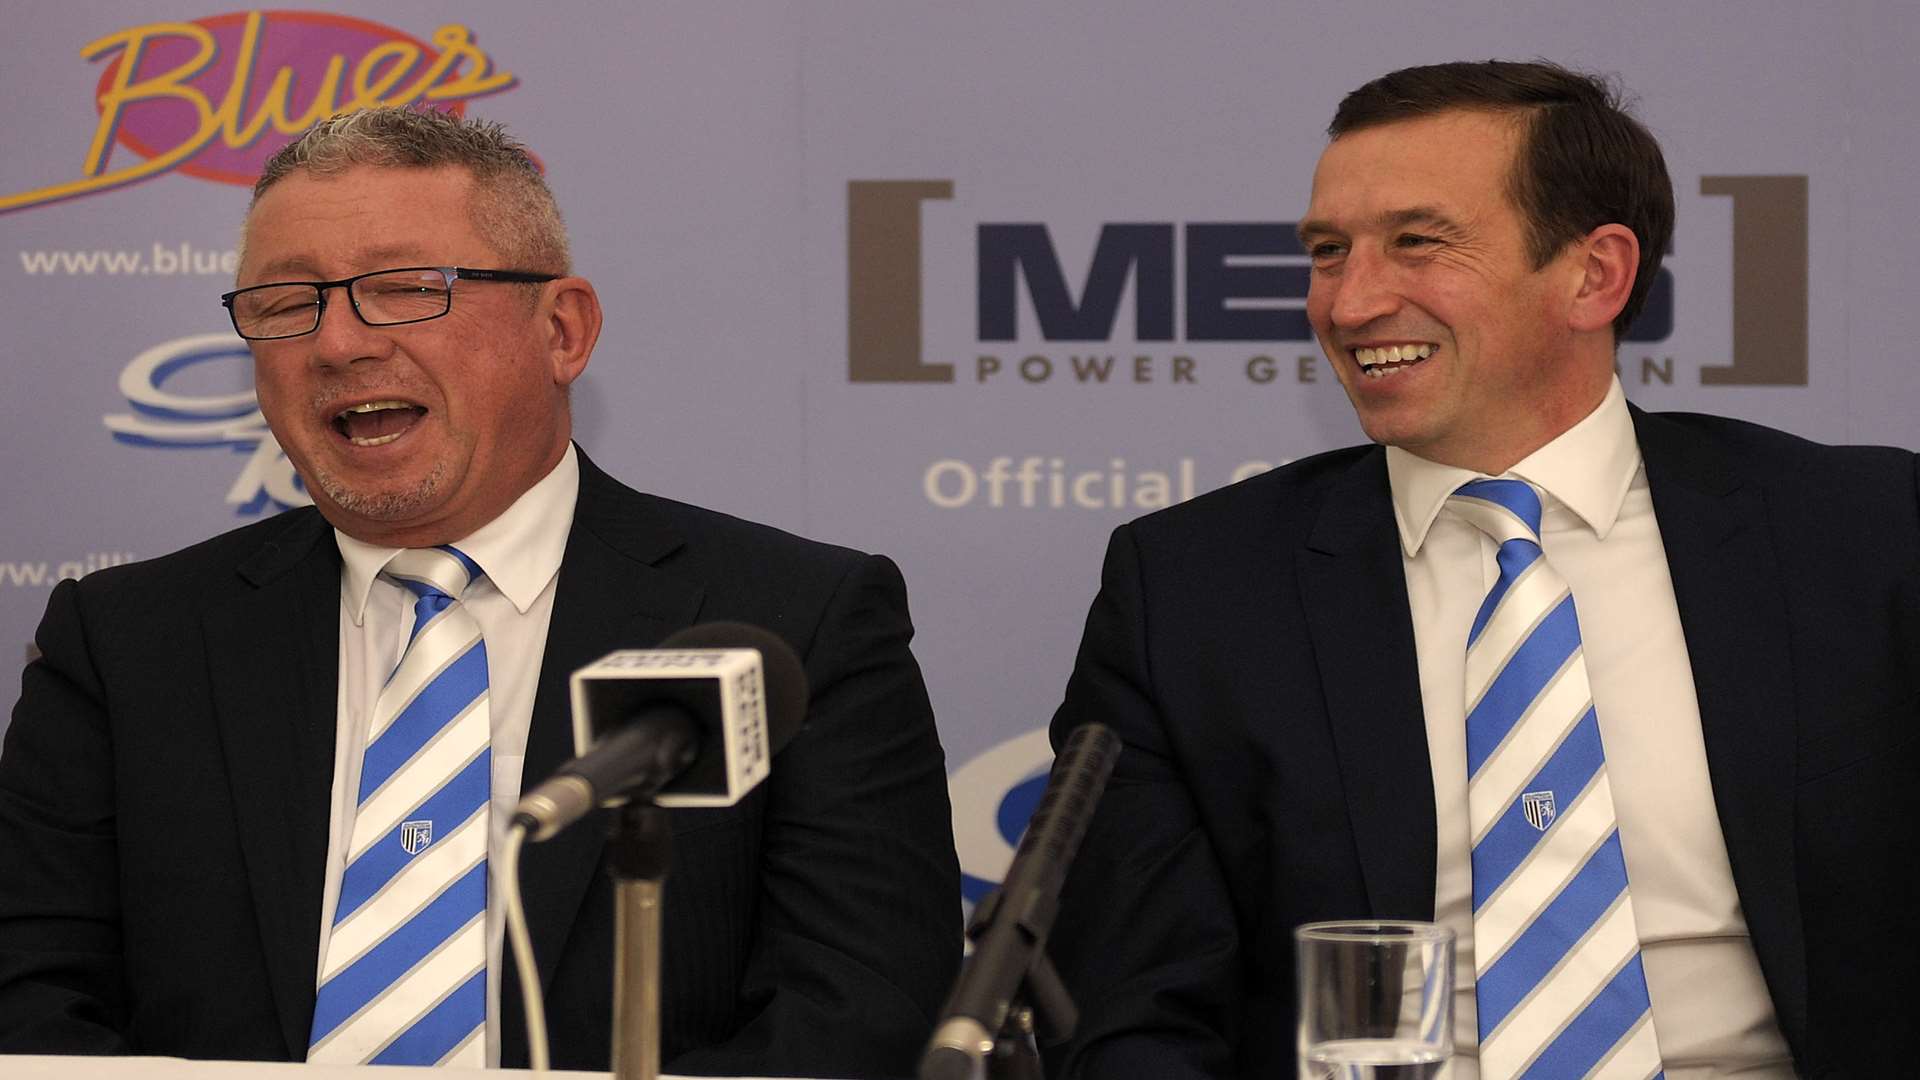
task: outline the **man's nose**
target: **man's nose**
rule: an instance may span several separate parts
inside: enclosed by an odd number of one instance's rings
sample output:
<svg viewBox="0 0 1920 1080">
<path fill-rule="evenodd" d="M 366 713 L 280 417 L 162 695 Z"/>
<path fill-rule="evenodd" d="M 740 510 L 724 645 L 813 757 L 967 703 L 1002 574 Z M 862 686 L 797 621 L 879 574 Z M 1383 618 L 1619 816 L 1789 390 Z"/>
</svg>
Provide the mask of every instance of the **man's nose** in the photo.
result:
<svg viewBox="0 0 1920 1080">
<path fill-rule="evenodd" d="M 339 367 L 384 356 L 391 347 L 390 337 L 365 323 L 355 310 L 346 288 L 337 286 L 324 293 L 317 327 L 310 336 L 312 362 L 319 367 Z"/>
<path fill-rule="evenodd" d="M 1380 318 L 1394 314 L 1400 308 L 1401 300 L 1395 268 L 1383 257 L 1356 249 L 1348 255 L 1339 273 L 1330 283 L 1334 290 L 1328 316 L 1335 326 L 1344 330 L 1354 330 Z"/>
</svg>

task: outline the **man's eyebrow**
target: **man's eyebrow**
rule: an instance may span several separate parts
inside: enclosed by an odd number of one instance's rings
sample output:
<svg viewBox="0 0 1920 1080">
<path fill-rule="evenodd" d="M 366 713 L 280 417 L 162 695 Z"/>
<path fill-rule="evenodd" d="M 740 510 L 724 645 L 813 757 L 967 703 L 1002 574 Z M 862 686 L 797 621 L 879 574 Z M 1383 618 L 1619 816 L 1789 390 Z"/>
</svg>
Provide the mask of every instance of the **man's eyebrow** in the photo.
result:
<svg viewBox="0 0 1920 1080">
<path fill-rule="evenodd" d="M 381 245 L 355 252 L 353 262 L 376 270 L 405 266 L 426 265 L 418 248 L 398 245 Z M 319 273 L 314 262 L 304 255 L 295 255 L 273 260 L 260 267 L 257 272 L 263 282 L 270 283 L 286 281 L 318 280 Z"/>
<path fill-rule="evenodd" d="M 1436 207 L 1417 206 L 1389 212 L 1381 216 L 1381 224 L 1388 229 L 1416 225 L 1421 225 L 1445 231 L 1456 231 L 1460 228 L 1455 220 Z"/>
<path fill-rule="evenodd" d="M 1296 235 L 1303 248 L 1309 246 L 1308 242 L 1310 237 L 1323 234 L 1332 233 L 1337 231 L 1332 224 L 1323 220 L 1309 219 L 1298 223 L 1296 227 Z"/>
<path fill-rule="evenodd" d="M 1413 226 L 1422 226 L 1440 231 L 1457 232 L 1461 228 L 1457 222 L 1437 207 L 1416 206 L 1385 212 L 1370 219 L 1381 228 L 1387 230 Z M 1311 238 L 1318 235 L 1340 235 L 1343 231 L 1330 221 L 1319 219 L 1308 219 L 1298 223 L 1296 233 L 1303 247 L 1307 247 Z"/>
<path fill-rule="evenodd" d="M 312 276 L 314 272 L 303 258 L 282 258 L 268 263 L 258 268 L 254 274 L 264 283 L 294 280 L 307 280 L 299 275 Z"/>
<path fill-rule="evenodd" d="M 416 246 L 391 244 L 361 249 L 355 253 L 354 262 L 376 269 L 392 266 L 400 266 L 423 265 L 422 260 L 426 258 Z"/>
</svg>

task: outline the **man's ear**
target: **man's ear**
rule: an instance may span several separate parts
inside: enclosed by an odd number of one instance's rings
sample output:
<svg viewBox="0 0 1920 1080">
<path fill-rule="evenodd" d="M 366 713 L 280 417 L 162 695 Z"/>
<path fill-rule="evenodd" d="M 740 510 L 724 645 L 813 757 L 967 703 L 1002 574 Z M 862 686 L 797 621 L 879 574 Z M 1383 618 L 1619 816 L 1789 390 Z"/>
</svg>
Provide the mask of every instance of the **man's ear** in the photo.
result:
<svg viewBox="0 0 1920 1080">
<path fill-rule="evenodd" d="M 1577 331 L 1596 331 L 1608 328 L 1626 305 L 1635 281 L 1639 264 L 1639 243 L 1634 233 L 1625 226 L 1615 223 L 1597 227 L 1574 245 L 1578 278 L 1569 313 L 1571 328 Z"/>
<path fill-rule="evenodd" d="M 602 311 L 594 288 L 586 278 L 569 276 L 547 284 L 548 295 L 542 302 L 541 311 L 546 329 L 552 374 L 557 386 L 567 387 L 584 372 L 602 327 Z"/>
</svg>

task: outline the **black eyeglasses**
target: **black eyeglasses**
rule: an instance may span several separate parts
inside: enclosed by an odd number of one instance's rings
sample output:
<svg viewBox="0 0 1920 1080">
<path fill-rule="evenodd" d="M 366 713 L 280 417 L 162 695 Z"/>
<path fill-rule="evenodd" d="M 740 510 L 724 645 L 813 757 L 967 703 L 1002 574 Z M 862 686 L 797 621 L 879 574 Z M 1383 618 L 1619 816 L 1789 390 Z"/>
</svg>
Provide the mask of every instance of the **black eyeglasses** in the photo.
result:
<svg viewBox="0 0 1920 1080">
<path fill-rule="evenodd" d="M 454 281 L 463 280 L 520 283 L 542 283 L 556 280 L 558 275 L 518 271 L 451 267 L 412 267 L 381 270 L 333 281 L 268 283 L 230 292 L 221 297 L 237 333 L 246 340 L 269 340 L 301 336 L 315 331 L 325 310 L 328 289 L 345 288 L 357 317 L 368 326 L 391 326 L 426 321 L 445 316 L 451 309 Z"/>
</svg>

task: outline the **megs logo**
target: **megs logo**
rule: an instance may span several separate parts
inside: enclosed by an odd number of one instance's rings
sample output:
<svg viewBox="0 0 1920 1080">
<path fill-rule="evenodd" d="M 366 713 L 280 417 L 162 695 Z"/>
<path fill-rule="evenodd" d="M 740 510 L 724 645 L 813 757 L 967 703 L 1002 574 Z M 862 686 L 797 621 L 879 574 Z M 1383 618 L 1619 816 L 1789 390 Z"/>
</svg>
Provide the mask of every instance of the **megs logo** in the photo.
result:
<svg viewBox="0 0 1920 1080">
<path fill-rule="evenodd" d="M 1292 222 L 1119 222 L 1103 224 L 1076 296 L 1047 224 L 1024 222 L 976 225 L 975 345 L 988 346 L 1023 340 L 1020 315 L 1023 294 L 1042 342 L 1105 343 L 1115 340 L 1129 284 L 1133 295 L 1130 341 L 1141 343 L 1312 342 L 1304 308 L 1311 272 Z M 1705 176 L 1700 180 L 1700 194 L 1732 199 L 1734 283 L 1731 363 L 1700 366 L 1700 382 L 1710 385 L 1806 385 L 1807 366 L 1807 178 L 1803 176 Z M 956 364 L 927 359 L 923 339 L 922 203 L 953 198 L 953 180 L 856 181 L 847 184 L 848 376 L 851 382 L 952 383 Z M 1044 382 L 1059 365 L 1081 382 L 1106 382 L 1116 368 L 1128 371 L 1127 357 L 1076 353 L 1060 365 L 1043 353 L 1016 361 L 1026 382 Z M 1654 282 L 1645 309 L 1622 341 L 1629 343 L 1662 342 L 1674 332 L 1674 273 L 1664 266 Z M 1195 382 L 1193 356 L 1173 355 L 1160 376 L 1172 383 Z M 1006 365 L 998 353 L 984 353 L 974 358 L 972 382 L 985 383 Z M 1274 359 L 1257 355 L 1247 361 L 1248 378 L 1271 382 Z M 1150 356 L 1131 357 L 1135 383 L 1152 381 Z"/>
</svg>

